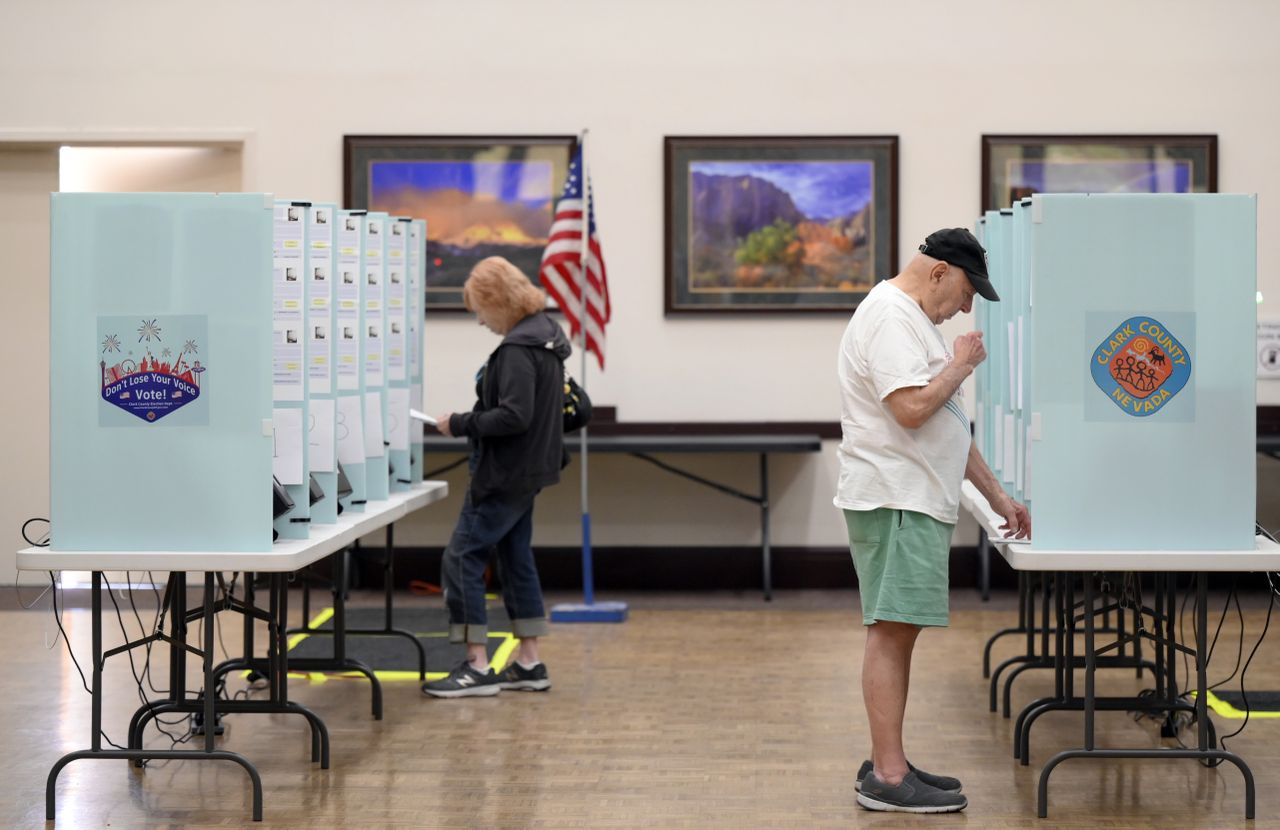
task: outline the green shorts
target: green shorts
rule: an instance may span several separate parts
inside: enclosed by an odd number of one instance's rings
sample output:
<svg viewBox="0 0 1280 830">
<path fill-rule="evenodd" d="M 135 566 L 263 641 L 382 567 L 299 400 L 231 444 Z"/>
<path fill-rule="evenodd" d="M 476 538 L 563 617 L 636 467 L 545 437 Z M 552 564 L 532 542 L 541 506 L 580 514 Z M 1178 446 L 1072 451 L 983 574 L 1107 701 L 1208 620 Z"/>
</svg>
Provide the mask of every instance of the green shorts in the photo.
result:
<svg viewBox="0 0 1280 830">
<path fill-rule="evenodd" d="M 954 525 L 941 522 L 923 513 L 887 508 L 880 508 L 870 511 L 844 510 L 850 545 L 859 582 L 864 626 L 883 620 L 923 626 L 945 626 L 949 624 L 949 553 Z"/>
</svg>

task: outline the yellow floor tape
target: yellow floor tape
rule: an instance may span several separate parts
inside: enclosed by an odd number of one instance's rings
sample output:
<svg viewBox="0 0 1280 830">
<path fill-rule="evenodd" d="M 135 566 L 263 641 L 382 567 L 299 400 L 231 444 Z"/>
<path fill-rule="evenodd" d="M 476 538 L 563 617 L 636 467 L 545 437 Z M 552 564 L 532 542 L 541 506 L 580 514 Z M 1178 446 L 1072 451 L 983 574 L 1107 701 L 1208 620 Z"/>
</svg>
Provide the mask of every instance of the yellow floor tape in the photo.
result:
<svg viewBox="0 0 1280 830">
<path fill-rule="evenodd" d="M 499 639 L 498 647 L 489 663 L 494 667 L 494 671 L 500 671 L 516 649 L 516 635 L 508 631 L 489 631 L 489 639 Z M 322 671 L 290 671 L 291 678 L 304 679 L 309 683 L 325 683 L 331 678 L 365 678 L 359 671 L 345 671 L 330 675 Z M 417 671 L 374 670 L 374 676 L 380 680 L 417 680 Z M 307 624 L 307 628 L 319 628 L 333 618 L 333 608 L 324 608 Z M 288 640 L 289 652 L 311 635 L 302 630 Z M 425 678 L 429 680 L 437 680 L 449 677 L 449 671 L 427 671 Z M 449 637 L 442 631 L 426 634 L 415 634 L 415 637 Z M 485 599 L 498 599 L 492 594 L 485 594 Z M 241 671 L 242 678 L 246 678 L 251 672 Z"/>
<path fill-rule="evenodd" d="M 1208 708 L 1221 717 L 1232 719 L 1243 719 L 1247 716 L 1245 710 L 1237 708 L 1232 704 L 1216 696 L 1212 691 L 1208 691 L 1206 702 Z M 1248 713 L 1249 719 L 1270 718 L 1280 718 L 1280 712 L 1272 711 L 1260 711 L 1252 708 Z M 1193 699 L 1197 696 L 1195 691 L 1190 693 Z"/>
<path fill-rule="evenodd" d="M 496 639 L 500 641 L 490 662 L 495 671 L 500 671 L 506 664 L 517 646 L 517 641 L 512 632 L 490 632 L 488 636 L 491 640 Z M 322 684 L 332 677 L 347 678 L 365 678 L 363 674 L 356 672 L 348 672 L 329 674 L 321 672 L 291 672 L 289 677 L 308 680 L 312 684 Z M 374 670 L 375 677 L 383 681 L 417 681 L 419 677 L 418 671 L 392 670 Z M 333 617 L 335 610 L 331 607 L 322 610 L 308 623 L 308 627 L 313 629 L 318 628 Z M 289 638 L 287 644 L 290 651 L 312 634 L 300 631 Z M 428 671 L 425 678 L 429 681 L 441 679 L 448 675 L 448 671 Z M 446 637 L 446 632 L 434 632 L 430 633 L 416 633 L 415 636 L 427 638 Z M 487 595 L 487 599 L 496 599 L 495 595 Z M 240 676 L 248 676 L 249 672 L 245 671 Z"/>
</svg>

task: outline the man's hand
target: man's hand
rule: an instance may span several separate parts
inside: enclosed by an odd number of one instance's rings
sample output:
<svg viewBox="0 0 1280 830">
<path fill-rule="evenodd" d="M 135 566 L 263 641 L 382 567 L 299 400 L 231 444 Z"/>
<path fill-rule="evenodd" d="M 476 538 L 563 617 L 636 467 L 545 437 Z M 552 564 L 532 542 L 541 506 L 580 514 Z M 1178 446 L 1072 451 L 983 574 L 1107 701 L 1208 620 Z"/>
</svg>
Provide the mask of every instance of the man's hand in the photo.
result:
<svg viewBox="0 0 1280 830">
<path fill-rule="evenodd" d="M 453 413 L 448 412 L 437 416 L 437 428 L 441 434 L 447 437 L 452 437 L 452 433 L 450 430 L 450 420 Z"/>
<path fill-rule="evenodd" d="M 992 506 L 1005 520 L 1005 524 L 999 528 L 1005 532 L 1005 538 L 1024 539 L 1031 539 L 1031 522 L 1028 510 L 1024 505 L 1006 496 L 998 505 Z"/>
<path fill-rule="evenodd" d="M 975 331 L 963 334 L 957 337 L 954 343 L 954 360 L 958 363 L 972 369 L 977 367 L 985 358 L 987 353 L 982 342 L 982 332 Z"/>
</svg>

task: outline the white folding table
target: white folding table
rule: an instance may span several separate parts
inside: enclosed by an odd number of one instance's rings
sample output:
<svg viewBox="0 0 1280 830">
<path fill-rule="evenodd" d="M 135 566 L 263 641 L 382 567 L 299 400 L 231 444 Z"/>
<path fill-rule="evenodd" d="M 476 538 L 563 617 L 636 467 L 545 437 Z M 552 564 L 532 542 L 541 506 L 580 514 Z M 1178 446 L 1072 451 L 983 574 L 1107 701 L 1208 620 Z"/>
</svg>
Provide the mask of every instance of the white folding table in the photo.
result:
<svg viewBox="0 0 1280 830">
<path fill-rule="evenodd" d="M 1259 535 L 1253 550 L 1142 551 L 1134 550 L 1048 550 L 1035 548 L 1034 543 L 1006 540 L 999 528 L 1004 521 L 968 480 L 961 489 L 961 502 L 1012 568 L 1021 572 L 1051 572 L 1064 576 L 1056 581 L 1058 617 L 1055 665 L 1057 691 L 1054 697 L 1036 702 L 1024 712 L 1015 733 L 1015 753 L 1027 764 L 1030 724 L 1045 711 L 1078 710 L 1084 713 L 1083 748 L 1061 751 L 1047 761 L 1039 776 L 1038 816 L 1047 817 L 1049 775 L 1065 760 L 1081 758 L 1195 759 L 1202 762 L 1232 762 L 1241 772 L 1245 781 L 1246 819 L 1254 818 L 1255 790 L 1252 772 L 1241 757 L 1216 747 L 1207 713 L 1207 581 L 1209 572 L 1256 572 L 1280 570 L 1280 545 Z M 1095 694 L 1095 676 L 1100 656 L 1126 642 L 1138 642 L 1144 637 L 1156 643 L 1156 699 L 1143 704 L 1153 711 L 1168 711 L 1185 708 L 1195 712 L 1199 738 L 1195 748 L 1168 748 L 1098 749 L 1095 745 L 1094 715 L 1096 711 L 1132 707 L 1135 700 L 1102 698 Z M 1142 603 L 1140 591 L 1134 613 L 1151 620 L 1130 634 L 1120 630 L 1117 642 L 1096 648 L 1094 617 L 1099 613 L 1123 607 L 1120 603 L 1095 610 L 1096 590 L 1092 574 L 1145 572 L 1157 574 L 1157 599 L 1150 607 Z M 1197 599 L 1194 648 L 1177 641 L 1172 578 L 1179 573 L 1193 574 Z M 1178 700 L 1174 656 L 1178 651 L 1195 658 L 1195 705 Z M 1083 698 L 1073 694 L 1074 640 L 1077 622 L 1083 622 L 1085 686 Z M 1083 575 L 1083 610 L 1077 614 L 1074 578 L 1066 575 Z"/>
<path fill-rule="evenodd" d="M 253 820 L 262 820 L 262 782 L 254 765 L 239 753 L 214 749 L 216 716 L 233 712 L 284 712 L 305 716 L 312 728 L 312 761 L 328 769 L 328 732 L 318 716 L 287 698 L 287 575 L 353 544 L 356 540 L 448 495 L 448 485 L 430 480 L 382 501 L 369 502 L 364 513 L 345 512 L 334 525 L 314 525 L 309 540 L 280 540 L 267 552 L 187 551 L 60 551 L 46 547 L 31 547 L 18 551 L 17 565 L 20 570 L 86 570 L 92 572 L 92 718 L 90 748 L 63 755 L 50 770 L 46 787 L 46 819 L 54 820 L 56 780 L 62 768 L 73 761 L 88 758 L 129 760 L 139 765 L 146 759 L 222 760 L 240 764 L 250 776 L 253 792 Z M 171 646 L 169 700 L 150 702 L 138 710 L 130 726 L 130 743 L 127 749 L 102 749 L 102 674 L 105 658 L 160 639 Z M 215 700 L 214 613 L 229 609 L 267 620 L 273 632 L 268 644 L 271 690 L 270 700 L 239 701 Z M 170 575 L 162 607 L 170 617 L 170 634 L 158 630 L 140 640 L 102 652 L 102 572 L 111 570 L 168 571 Z M 141 729 L 150 718 L 165 712 L 189 712 L 203 716 L 204 744 L 195 750 L 141 748 Z M 215 575 L 224 572 L 269 573 L 271 582 L 270 611 L 248 608 L 230 596 L 215 600 Z M 188 650 L 202 657 L 204 692 L 200 701 L 185 700 L 185 654 Z M 186 572 L 204 573 L 203 606 L 189 613 L 185 606 Z M 203 642 L 199 650 L 186 643 L 186 626 L 196 619 L 203 619 Z"/>
</svg>

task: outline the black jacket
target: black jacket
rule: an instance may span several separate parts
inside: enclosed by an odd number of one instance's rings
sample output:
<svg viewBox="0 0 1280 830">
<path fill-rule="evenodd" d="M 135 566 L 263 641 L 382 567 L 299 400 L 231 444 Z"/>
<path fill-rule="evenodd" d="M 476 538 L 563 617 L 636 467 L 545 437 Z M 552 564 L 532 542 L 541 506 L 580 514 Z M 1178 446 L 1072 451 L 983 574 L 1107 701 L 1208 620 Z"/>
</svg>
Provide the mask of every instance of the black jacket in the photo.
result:
<svg viewBox="0 0 1280 830">
<path fill-rule="evenodd" d="M 452 434 L 467 436 L 472 454 L 471 496 L 475 500 L 512 495 L 526 495 L 559 481 L 560 471 L 569 461 L 563 442 L 563 410 L 564 362 L 571 353 L 571 346 L 561 327 L 542 311 L 518 321 L 491 355 L 477 376 L 477 401 L 471 412 L 453 414 L 448 425 Z"/>
</svg>

